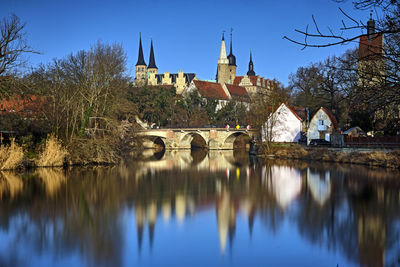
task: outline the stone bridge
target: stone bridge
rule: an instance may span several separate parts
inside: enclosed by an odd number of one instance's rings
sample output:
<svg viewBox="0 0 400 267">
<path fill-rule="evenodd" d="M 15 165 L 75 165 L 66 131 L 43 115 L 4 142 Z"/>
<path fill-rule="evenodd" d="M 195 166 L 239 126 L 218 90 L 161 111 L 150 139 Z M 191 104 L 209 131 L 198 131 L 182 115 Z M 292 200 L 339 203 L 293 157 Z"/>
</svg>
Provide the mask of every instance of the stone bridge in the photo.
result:
<svg viewBox="0 0 400 267">
<path fill-rule="evenodd" d="M 193 146 L 200 147 L 206 147 L 211 150 L 232 150 L 236 138 L 243 135 L 252 138 L 253 136 L 257 138 L 258 131 L 254 130 L 238 129 L 240 130 L 234 129 L 227 130 L 224 128 L 177 128 L 171 129 L 152 129 L 142 130 L 138 132 L 138 135 L 145 138 L 144 147 L 149 148 L 154 147 L 154 144 L 158 144 L 163 146 L 167 149 L 189 149 Z"/>
</svg>

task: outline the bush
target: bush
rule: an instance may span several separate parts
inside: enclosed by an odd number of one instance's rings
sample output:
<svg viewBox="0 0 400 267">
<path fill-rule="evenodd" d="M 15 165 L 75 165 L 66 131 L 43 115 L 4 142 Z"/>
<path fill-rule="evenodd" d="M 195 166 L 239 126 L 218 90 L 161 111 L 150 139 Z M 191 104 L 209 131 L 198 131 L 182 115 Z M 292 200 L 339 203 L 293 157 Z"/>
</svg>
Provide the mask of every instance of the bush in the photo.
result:
<svg viewBox="0 0 400 267">
<path fill-rule="evenodd" d="M 22 147 L 18 146 L 12 139 L 10 146 L 1 146 L 0 149 L 0 169 L 3 170 L 12 169 L 16 169 L 22 166 L 22 165 L 24 154 Z"/>
<path fill-rule="evenodd" d="M 39 158 L 37 161 L 37 166 L 46 167 L 63 166 L 65 161 L 65 159 L 68 154 L 67 150 L 63 147 L 60 141 L 53 135 L 49 135 L 46 140 L 46 142 L 45 147 L 43 152 L 39 154 Z"/>
</svg>

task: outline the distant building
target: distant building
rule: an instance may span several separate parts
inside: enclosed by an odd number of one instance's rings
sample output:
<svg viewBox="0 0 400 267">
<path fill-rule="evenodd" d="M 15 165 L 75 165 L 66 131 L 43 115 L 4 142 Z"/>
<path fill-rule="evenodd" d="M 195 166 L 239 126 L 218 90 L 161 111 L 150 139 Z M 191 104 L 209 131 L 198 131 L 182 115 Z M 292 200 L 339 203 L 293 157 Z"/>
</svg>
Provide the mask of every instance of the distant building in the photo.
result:
<svg viewBox="0 0 400 267">
<path fill-rule="evenodd" d="M 312 139 L 323 139 L 327 141 L 330 141 L 330 136 L 333 132 L 334 134 L 338 128 L 338 125 L 336 119 L 332 113 L 328 110 L 322 107 L 314 114 L 314 115 L 311 120 L 310 123 L 309 127 L 307 131 L 307 144 L 309 144 Z"/>
</svg>

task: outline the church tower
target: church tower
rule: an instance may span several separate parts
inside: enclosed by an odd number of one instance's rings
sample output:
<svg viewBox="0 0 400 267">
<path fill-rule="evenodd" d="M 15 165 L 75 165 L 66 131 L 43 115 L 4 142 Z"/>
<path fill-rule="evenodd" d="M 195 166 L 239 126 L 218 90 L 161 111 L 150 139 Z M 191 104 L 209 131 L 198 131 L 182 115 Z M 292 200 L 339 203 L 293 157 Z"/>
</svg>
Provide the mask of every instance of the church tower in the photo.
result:
<svg viewBox="0 0 400 267">
<path fill-rule="evenodd" d="M 154 52 L 153 47 L 153 43 L 151 39 L 151 46 L 150 51 L 149 64 L 147 68 L 147 72 L 150 74 L 158 74 L 158 69 L 155 62 Z"/>
<path fill-rule="evenodd" d="M 372 14 L 370 14 L 370 18 L 367 24 L 367 34 L 360 37 L 358 55 L 358 65 L 359 87 L 381 87 L 385 82 L 384 75 L 385 77 L 385 67 L 383 53 L 383 35 L 375 32 L 375 22 L 372 18 Z"/>
<path fill-rule="evenodd" d="M 142 46 L 141 35 L 140 33 L 139 47 L 138 58 L 137 62 L 135 66 L 135 82 L 134 80 L 135 85 L 144 85 L 147 77 L 147 68 L 146 64 L 144 60 L 143 51 Z"/>
<path fill-rule="evenodd" d="M 252 54 L 250 51 L 250 55 L 249 68 L 247 74 L 249 76 L 254 76 L 256 75 L 254 71 L 254 67 L 252 59 Z"/>
<path fill-rule="evenodd" d="M 230 54 L 228 55 L 228 59 L 229 63 L 228 64 L 229 68 L 229 72 L 230 76 L 229 81 L 230 84 L 233 84 L 234 80 L 236 76 L 236 71 L 237 67 L 236 62 L 236 58 L 233 54 L 232 47 L 232 30 L 231 28 L 231 33 L 230 38 L 231 36 L 230 45 Z"/>
<path fill-rule="evenodd" d="M 217 69 L 217 82 L 222 84 L 224 83 L 228 83 L 230 78 L 229 60 L 228 59 L 226 53 L 226 48 L 224 39 L 224 35 L 222 35 L 222 40 L 221 44 L 220 55 L 218 60 Z"/>
</svg>

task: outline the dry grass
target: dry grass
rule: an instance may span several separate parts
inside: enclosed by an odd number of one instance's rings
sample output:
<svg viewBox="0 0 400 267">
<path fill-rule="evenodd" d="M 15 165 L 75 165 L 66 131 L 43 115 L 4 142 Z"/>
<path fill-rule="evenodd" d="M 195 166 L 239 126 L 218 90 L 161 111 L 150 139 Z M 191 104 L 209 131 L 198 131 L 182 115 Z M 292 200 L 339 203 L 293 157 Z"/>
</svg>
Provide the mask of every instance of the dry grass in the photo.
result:
<svg viewBox="0 0 400 267">
<path fill-rule="evenodd" d="M 46 167 L 63 166 L 65 159 L 68 154 L 67 150 L 63 147 L 60 141 L 53 135 L 49 135 L 46 140 L 46 143 L 45 148 L 43 152 L 39 154 L 39 158 L 37 161 L 37 166 Z"/>
<path fill-rule="evenodd" d="M 0 170 L 16 169 L 22 166 L 22 165 L 24 154 L 22 147 L 18 146 L 13 139 L 10 146 L 1 146 L 0 149 Z"/>
</svg>

